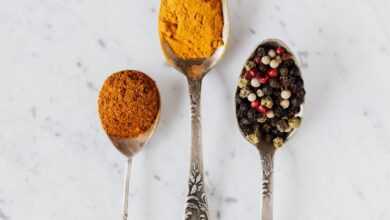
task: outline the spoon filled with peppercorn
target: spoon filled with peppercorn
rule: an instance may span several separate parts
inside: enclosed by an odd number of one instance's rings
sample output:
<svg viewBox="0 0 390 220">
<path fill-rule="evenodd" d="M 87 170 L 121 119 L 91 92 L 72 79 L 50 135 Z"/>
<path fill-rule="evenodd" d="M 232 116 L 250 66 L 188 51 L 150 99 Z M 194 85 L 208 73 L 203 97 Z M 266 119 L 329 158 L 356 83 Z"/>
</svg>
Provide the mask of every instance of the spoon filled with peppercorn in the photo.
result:
<svg viewBox="0 0 390 220">
<path fill-rule="evenodd" d="M 160 9 L 159 24 L 160 40 L 162 49 L 168 64 L 184 74 L 187 79 L 189 88 L 191 108 L 191 137 L 192 141 L 191 148 L 191 155 L 190 172 L 188 184 L 188 193 L 186 198 L 185 215 L 185 220 L 208 220 L 208 206 L 207 202 L 204 178 L 202 155 L 201 124 L 201 90 L 202 80 L 205 76 L 217 63 L 222 57 L 225 51 L 227 45 L 229 29 L 229 23 L 227 5 L 227 0 L 211 0 L 207 1 L 191 0 L 162 0 Z"/>
<path fill-rule="evenodd" d="M 283 146 L 300 125 L 302 117 L 302 110 L 305 94 L 304 84 L 296 57 L 292 53 L 282 41 L 274 39 L 269 39 L 261 43 L 256 49 L 247 61 L 240 76 L 235 99 L 237 120 L 242 134 L 250 143 L 256 146 L 261 154 L 263 182 L 262 181 L 263 194 L 262 220 L 273 220 L 273 160 L 275 151 Z"/>
<path fill-rule="evenodd" d="M 133 156 L 140 151 L 151 137 L 155 130 L 159 121 L 160 111 L 160 96 L 159 91 L 154 81 L 148 76 L 142 72 L 131 70 L 126 70 L 112 74 L 106 79 L 100 91 L 98 101 L 98 109 L 101 123 L 110 140 L 117 149 L 127 158 L 123 197 L 123 206 L 122 219 L 127 220 L 128 214 L 128 204 L 129 186 L 131 166 Z"/>
</svg>

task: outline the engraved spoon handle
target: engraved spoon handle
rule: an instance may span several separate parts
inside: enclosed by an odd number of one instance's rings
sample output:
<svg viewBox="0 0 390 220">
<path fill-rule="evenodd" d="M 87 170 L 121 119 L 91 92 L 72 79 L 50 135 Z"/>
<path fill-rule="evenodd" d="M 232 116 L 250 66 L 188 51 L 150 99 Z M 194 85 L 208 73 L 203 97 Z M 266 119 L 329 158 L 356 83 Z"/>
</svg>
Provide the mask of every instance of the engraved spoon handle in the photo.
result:
<svg viewBox="0 0 390 220">
<path fill-rule="evenodd" d="M 260 153 L 262 165 L 262 175 L 263 177 L 262 182 L 262 195 L 263 199 L 262 212 L 262 220 L 273 220 L 273 169 L 274 155 L 275 151 L 273 149 L 268 151 L 264 150 L 260 150 Z"/>
<path fill-rule="evenodd" d="M 128 204 L 129 190 L 129 186 L 131 171 L 132 159 L 133 158 L 129 157 L 126 163 L 125 176 L 124 180 L 123 201 L 123 207 L 122 216 L 122 220 L 127 220 L 128 218 Z"/>
<path fill-rule="evenodd" d="M 185 220 L 208 220 L 208 208 L 206 195 L 205 190 L 204 178 L 203 169 L 202 152 L 201 127 L 201 86 L 202 82 L 201 79 L 196 80 L 188 78 L 188 82 L 191 102 L 191 117 L 192 133 L 191 138 L 192 138 L 190 171 L 188 187 L 188 193 L 186 199 L 185 216 Z"/>
</svg>

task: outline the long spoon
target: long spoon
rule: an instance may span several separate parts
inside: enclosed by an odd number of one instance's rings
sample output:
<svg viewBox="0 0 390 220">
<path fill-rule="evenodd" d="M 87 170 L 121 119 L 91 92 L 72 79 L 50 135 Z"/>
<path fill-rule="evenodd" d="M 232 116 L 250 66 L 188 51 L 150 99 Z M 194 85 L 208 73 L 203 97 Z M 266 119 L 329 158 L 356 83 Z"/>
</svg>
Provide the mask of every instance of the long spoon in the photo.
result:
<svg viewBox="0 0 390 220">
<path fill-rule="evenodd" d="M 159 106 L 158 112 L 153 124 L 145 132 L 134 138 L 118 138 L 111 135 L 107 133 L 107 135 L 116 149 L 124 155 L 127 159 L 126 166 L 124 182 L 123 199 L 122 216 L 122 220 L 128 220 L 128 209 L 129 187 L 130 177 L 131 173 L 132 159 L 137 153 L 141 151 L 144 146 L 149 140 L 153 134 L 158 124 L 160 116 L 160 111 L 161 107 Z M 103 116 L 99 115 L 101 118 Z M 157 88 L 157 92 L 159 91 Z"/>
<path fill-rule="evenodd" d="M 161 42 L 161 46 L 168 63 L 170 65 L 186 76 L 188 82 L 191 104 L 191 116 L 192 132 L 191 136 L 192 140 L 190 170 L 188 192 L 186 200 L 185 217 L 186 220 L 208 220 L 208 207 L 205 189 L 202 153 L 201 126 L 201 88 L 202 80 L 207 73 L 213 68 L 222 57 L 225 51 L 228 39 L 229 25 L 228 13 L 226 0 L 222 0 L 222 8 L 224 19 L 223 37 L 224 45 L 217 49 L 211 58 L 204 59 L 181 59 L 176 55 L 163 38 L 160 38 Z"/>
<path fill-rule="evenodd" d="M 268 143 L 260 139 L 259 143 L 254 144 L 259 151 L 262 164 L 262 195 L 263 199 L 262 206 L 262 220 L 273 220 L 273 175 L 274 155 L 276 150 L 272 143 Z M 291 59 L 292 58 L 299 69 L 299 64 L 298 60 L 284 42 L 276 39 L 270 39 L 263 41 L 260 45 L 270 44 L 284 47 L 288 53 L 292 55 Z M 251 142 L 245 134 L 244 131 L 240 128 L 242 135 L 250 142 Z M 290 139 L 293 134 L 295 133 L 296 129 L 294 129 L 289 135 L 286 139 Z M 302 116 L 303 104 L 300 107 L 301 111 L 295 116 Z"/>
</svg>

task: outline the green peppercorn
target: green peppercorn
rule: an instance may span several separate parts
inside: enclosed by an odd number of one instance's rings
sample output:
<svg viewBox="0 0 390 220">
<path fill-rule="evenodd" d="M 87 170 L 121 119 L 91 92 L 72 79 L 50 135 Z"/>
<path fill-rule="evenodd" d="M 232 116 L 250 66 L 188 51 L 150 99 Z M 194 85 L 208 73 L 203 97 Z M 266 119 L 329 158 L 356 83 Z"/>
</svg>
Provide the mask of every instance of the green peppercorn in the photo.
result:
<svg viewBox="0 0 390 220">
<path fill-rule="evenodd" d="M 253 144 L 257 144 L 259 143 L 259 139 L 257 135 L 253 133 L 254 134 L 250 134 L 246 136 L 247 140 L 251 143 Z"/>
<path fill-rule="evenodd" d="M 257 65 L 252 61 L 248 61 L 246 65 L 245 64 L 245 69 L 248 71 L 255 67 Z"/>
<path fill-rule="evenodd" d="M 244 88 L 242 90 L 241 88 L 239 95 L 241 98 L 245 98 L 251 93 L 248 89 Z"/>
<path fill-rule="evenodd" d="M 277 149 L 281 148 L 283 146 L 284 142 L 283 138 L 279 137 L 277 137 L 273 139 L 273 146 Z"/>
<path fill-rule="evenodd" d="M 288 121 L 288 123 L 290 127 L 295 129 L 300 127 L 301 122 L 301 118 L 299 117 L 293 117 L 295 118 L 290 118 Z"/>
<path fill-rule="evenodd" d="M 238 87 L 242 89 L 246 87 L 248 84 L 248 80 L 244 78 L 242 78 L 239 80 Z"/>
<path fill-rule="evenodd" d="M 271 97 L 268 96 L 261 99 L 261 105 L 269 109 L 271 109 L 273 106 L 273 101 Z"/>
</svg>

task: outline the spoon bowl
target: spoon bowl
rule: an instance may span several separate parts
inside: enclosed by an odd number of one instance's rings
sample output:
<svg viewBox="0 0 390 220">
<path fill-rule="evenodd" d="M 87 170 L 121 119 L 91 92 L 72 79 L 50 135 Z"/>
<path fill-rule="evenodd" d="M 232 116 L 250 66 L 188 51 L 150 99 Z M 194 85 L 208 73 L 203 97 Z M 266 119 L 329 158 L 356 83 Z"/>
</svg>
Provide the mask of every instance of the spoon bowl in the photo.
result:
<svg viewBox="0 0 390 220">
<path fill-rule="evenodd" d="M 170 47 L 163 37 L 160 36 L 160 40 L 161 48 L 168 64 L 187 76 L 187 77 L 195 80 L 203 78 L 221 59 L 226 51 L 230 30 L 230 22 L 228 13 L 227 0 L 221 0 L 222 4 L 223 19 L 224 25 L 223 24 L 222 36 L 223 44 L 216 50 L 212 56 L 208 58 L 198 59 L 183 59 L 178 57 Z"/>
<path fill-rule="evenodd" d="M 134 138 L 120 138 L 107 134 L 112 143 L 118 151 L 128 158 L 132 157 L 140 151 L 142 150 L 142 149 L 152 136 L 154 133 L 159 122 L 160 116 L 160 110 L 159 110 L 154 123 L 147 131 Z"/>
<path fill-rule="evenodd" d="M 268 44 L 275 46 L 281 46 L 285 48 L 287 53 L 288 52 L 292 55 L 291 59 L 293 59 L 300 72 L 302 73 L 300 62 L 299 60 L 285 42 L 282 41 L 278 39 L 272 38 L 262 41 L 256 48 L 260 47 L 261 45 Z M 247 137 L 241 128 L 239 130 L 242 136 L 246 139 L 253 145 L 260 149 L 261 148 L 274 148 L 272 145 L 261 140 L 258 144 L 253 144 L 249 141 Z M 304 106 L 302 103 L 300 106 L 300 112 L 295 115 L 303 118 L 303 112 Z M 294 129 L 288 136 L 286 139 L 286 143 L 297 131 L 297 129 Z M 251 55 L 250 57 L 252 57 L 256 52 L 255 50 Z M 251 59 L 247 59 L 247 63 L 249 60 Z M 238 117 L 235 118 L 238 119 Z"/>
</svg>

